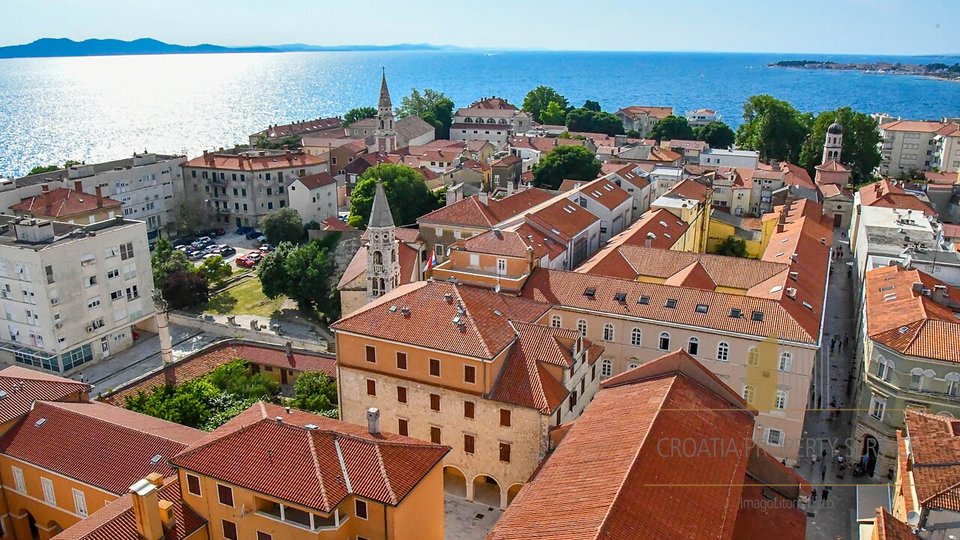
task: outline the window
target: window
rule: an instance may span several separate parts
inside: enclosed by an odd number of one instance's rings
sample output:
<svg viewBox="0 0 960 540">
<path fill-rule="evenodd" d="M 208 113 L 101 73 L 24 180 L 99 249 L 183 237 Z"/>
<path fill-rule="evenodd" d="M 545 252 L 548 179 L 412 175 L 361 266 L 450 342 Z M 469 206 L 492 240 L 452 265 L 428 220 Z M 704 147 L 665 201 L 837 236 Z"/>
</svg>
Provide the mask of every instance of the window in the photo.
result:
<svg viewBox="0 0 960 540">
<path fill-rule="evenodd" d="M 272 540 L 272 535 L 261 531 L 257 531 L 257 540 Z"/>
<path fill-rule="evenodd" d="M 786 372 L 790 370 L 792 358 L 790 352 L 782 352 L 780 356 L 779 366 L 778 367 L 779 371 Z"/>
<path fill-rule="evenodd" d="M 638 328 L 633 328 L 631 332 L 631 345 L 636 346 L 642 346 L 642 331 Z"/>
<path fill-rule="evenodd" d="M 430 394 L 430 406 L 431 410 L 440 412 L 440 394 Z"/>
<path fill-rule="evenodd" d="M 407 388 L 402 386 L 397 386 L 397 401 L 401 403 L 407 403 Z"/>
<path fill-rule="evenodd" d="M 742 397 L 746 402 L 751 403 L 754 401 L 756 392 L 754 385 L 745 385 L 743 388 Z"/>
<path fill-rule="evenodd" d="M 469 365 L 464 365 L 464 382 L 471 384 L 474 384 L 476 381 L 476 367 Z"/>
<path fill-rule="evenodd" d="M 442 444 L 441 429 L 433 425 L 430 429 L 431 441 L 435 444 Z"/>
<path fill-rule="evenodd" d="M 954 372 L 950 372 L 952 373 L 947 374 L 945 378 L 947 382 L 947 386 L 946 393 L 951 396 L 957 396 L 960 389 L 960 375 Z"/>
<path fill-rule="evenodd" d="M 366 361 L 372 363 L 376 363 L 376 348 L 369 345 L 365 345 L 365 351 Z"/>
<path fill-rule="evenodd" d="M 41 483 L 45 502 L 55 506 L 56 504 L 56 498 L 53 484 L 51 480 L 47 478 L 41 477 Z"/>
<path fill-rule="evenodd" d="M 403 370 L 407 370 L 407 357 L 406 353 L 400 352 L 396 352 L 396 360 L 397 368 Z"/>
<path fill-rule="evenodd" d="M 782 410 L 786 408 L 787 395 L 786 391 L 782 390 L 777 390 L 775 397 L 775 401 L 774 405 L 775 409 Z"/>
<path fill-rule="evenodd" d="M 609 359 L 603 359 L 601 366 L 601 377 L 606 378 L 612 376 L 612 361 Z"/>
<path fill-rule="evenodd" d="M 729 345 L 725 342 L 719 342 L 717 350 L 717 360 L 727 362 L 729 355 Z"/>
<path fill-rule="evenodd" d="M 119 276 L 119 269 L 113 269 L 108 271 L 107 275 L 108 279 L 113 279 Z"/>
<path fill-rule="evenodd" d="M 510 458 L 511 448 L 510 444 L 501 442 L 499 444 L 499 460 L 506 463 L 510 463 Z"/>
<path fill-rule="evenodd" d="M 511 411 L 508 409 L 504 409 L 500 408 L 500 426 L 507 427 L 511 426 Z"/>
<path fill-rule="evenodd" d="M 186 474 L 188 492 L 193 495 L 197 496 L 201 496 L 201 490 L 200 481 L 199 477 L 191 474 Z"/>
<path fill-rule="evenodd" d="M 120 299 L 123 298 L 123 292 L 120 290 L 116 290 L 118 291 L 113 291 L 111 294 L 111 301 L 115 301 Z"/>
<path fill-rule="evenodd" d="M 699 341 L 697 337 L 691 337 L 688 341 L 688 353 L 694 356 L 698 354 L 699 346 Z"/>
<path fill-rule="evenodd" d="M 751 347 L 748 352 L 748 365 L 755 367 L 759 365 L 759 350 L 755 347 Z"/>
<path fill-rule="evenodd" d="M 606 323 L 603 328 L 603 341 L 614 341 L 614 328 L 612 324 Z"/>
<path fill-rule="evenodd" d="M 770 429 L 767 434 L 767 443 L 774 446 L 781 446 L 783 439 L 783 434 L 780 430 L 774 429 Z"/>
<path fill-rule="evenodd" d="M 501 276 L 506 275 L 507 263 L 506 259 L 498 258 L 497 261 L 497 275 Z"/>
<path fill-rule="evenodd" d="M 869 413 L 871 416 L 879 420 L 883 420 L 884 410 L 885 412 L 886 399 L 877 395 L 873 395 L 871 398 Z"/>
<path fill-rule="evenodd" d="M 16 491 L 21 492 L 26 492 L 25 482 L 22 469 L 13 465 L 11 468 L 13 474 L 15 487 Z"/>
<path fill-rule="evenodd" d="M 372 396 L 376 396 L 376 381 L 371 379 L 366 379 L 366 389 L 367 395 Z"/>
<path fill-rule="evenodd" d="M 879 378 L 885 381 L 890 381 L 891 375 L 894 365 L 892 361 L 887 361 L 884 357 L 880 356 L 877 362 L 876 375 Z"/>
<path fill-rule="evenodd" d="M 659 337 L 659 350 L 669 350 L 670 346 L 670 335 L 666 332 L 662 332 Z"/>
<path fill-rule="evenodd" d="M 695 309 L 695 312 L 700 314 L 704 314 L 708 313 L 708 309 L 709 309 L 708 305 L 704 304 L 698 304 Z"/>
<path fill-rule="evenodd" d="M 121 260 L 126 260 L 132 258 L 134 255 L 133 248 L 133 244 L 130 242 L 120 245 L 120 250 Z"/>
<path fill-rule="evenodd" d="M 95 297 L 90 299 L 89 298 L 87 305 L 88 309 L 92 309 L 100 306 L 101 305 L 101 301 L 99 297 Z"/>
<path fill-rule="evenodd" d="M 48 264 L 45 268 L 46 277 L 48 285 L 49 284 L 53 284 L 55 281 L 53 270 L 53 267 L 49 265 Z"/>
<path fill-rule="evenodd" d="M 475 418 L 475 403 L 471 401 L 464 401 L 464 414 L 463 412 L 465 418 L 471 419 Z"/>
<path fill-rule="evenodd" d="M 648 305 L 651 298 L 647 295 L 641 295 L 638 299 L 638 304 L 643 305 Z"/>
<path fill-rule="evenodd" d="M 221 504 L 232 507 L 234 503 L 233 498 L 233 492 L 231 487 L 219 484 L 217 484 L 218 499 Z"/>
<path fill-rule="evenodd" d="M 226 520 L 222 520 L 223 536 L 225 540 L 238 540 L 238 536 L 237 527 L 235 523 Z"/>
<path fill-rule="evenodd" d="M 440 377 L 440 360 L 431 358 L 429 361 L 429 375 L 436 377 Z"/>
<path fill-rule="evenodd" d="M 587 333 L 587 323 L 584 319 L 579 319 L 577 322 L 577 329 L 581 335 L 581 336 L 586 337 Z"/>
<path fill-rule="evenodd" d="M 398 421 L 398 434 L 404 436 L 408 436 L 408 420 L 400 418 Z"/>
<path fill-rule="evenodd" d="M 551 319 L 551 326 L 555 328 L 560 328 L 561 326 L 561 317 L 558 315 L 553 315 Z"/>
<path fill-rule="evenodd" d="M 85 283 L 86 287 L 91 287 L 97 284 L 97 277 L 98 276 L 95 275 L 85 278 Z"/>
<path fill-rule="evenodd" d="M 677 307 L 678 301 L 677 299 L 667 299 L 665 303 L 665 307 L 670 309 L 674 309 Z"/>
<path fill-rule="evenodd" d="M 74 488 L 72 491 L 73 498 L 75 510 L 78 515 L 83 516 L 87 516 L 88 514 L 87 508 L 85 500 L 85 494 L 81 491 Z"/>
<path fill-rule="evenodd" d="M 358 499 L 355 499 L 355 513 L 356 517 L 366 520 L 368 516 L 367 511 L 367 506 L 366 502 Z"/>
<path fill-rule="evenodd" d="M 134 285 L 134 286 L 126 288 L 126 292 L 127 300 L 130 301 L 140 297 L 139 296 L 138 286 Z"/>
<path fill-rule="evenodd" d="M 473 435 L 464 434 L 464 452 L 469 454 L 473 454 L 475 450 L 475 439 Z"/>
</svg>

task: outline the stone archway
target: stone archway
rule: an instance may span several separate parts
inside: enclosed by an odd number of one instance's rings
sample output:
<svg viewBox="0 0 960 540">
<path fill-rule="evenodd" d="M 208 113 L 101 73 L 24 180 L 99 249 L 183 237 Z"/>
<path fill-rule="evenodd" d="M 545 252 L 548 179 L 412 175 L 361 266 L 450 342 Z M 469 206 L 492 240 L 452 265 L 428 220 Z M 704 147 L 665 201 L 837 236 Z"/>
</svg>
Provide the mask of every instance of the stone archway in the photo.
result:
<svg viewBox="0 0 960 540">
<path fill-rule="evenodd" d="M 467 481 L 465 476 L 458 468 L 451 466 L 445 466 L 443 469 L 443 483 L 445 495 L 447 494 L 462 498 L 467 498 Z"/>
<path fill-rule="evenodd" d="M 491 476 L 482 474 L 475 477 L 473 481 L 473 501 L 490 506 L 494 508 L 501 508 L 501 488 L 499 482 Z"/>
<path fill-rule="evenodd" d="M 507 505 L 511 504 L 520 491 L 524 484 L 514 484 L 509 487 L 507 491 Z"/>
</svg>

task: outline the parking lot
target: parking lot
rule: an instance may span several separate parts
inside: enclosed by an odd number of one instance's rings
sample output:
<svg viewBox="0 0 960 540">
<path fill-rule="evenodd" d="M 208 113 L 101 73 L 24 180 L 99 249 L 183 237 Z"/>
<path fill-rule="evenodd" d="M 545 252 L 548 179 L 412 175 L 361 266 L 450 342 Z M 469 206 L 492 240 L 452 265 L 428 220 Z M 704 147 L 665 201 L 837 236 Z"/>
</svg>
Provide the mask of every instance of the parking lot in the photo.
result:
<svg viewBox="0 0 960 540">
<path fill-rule="evenodd" d="M 259 250 L 260 243 L 256 240 L 252 239 L 248 239 L 242 234 L 237 234 L 232 230 L 228 230 L 224 235 L 210 237 L 212 243 L 209 245 L 226 245 L 234 248 L 236 252 L 222 257 L 226 261 L 239 268 L 244 268 L 240 265 L 237 265 L 237 261 L 246 257 L 252 252 Z M 198 266 L 205 260 L 201 257 L 192 259 L 191 262 Z"/>
</svg>

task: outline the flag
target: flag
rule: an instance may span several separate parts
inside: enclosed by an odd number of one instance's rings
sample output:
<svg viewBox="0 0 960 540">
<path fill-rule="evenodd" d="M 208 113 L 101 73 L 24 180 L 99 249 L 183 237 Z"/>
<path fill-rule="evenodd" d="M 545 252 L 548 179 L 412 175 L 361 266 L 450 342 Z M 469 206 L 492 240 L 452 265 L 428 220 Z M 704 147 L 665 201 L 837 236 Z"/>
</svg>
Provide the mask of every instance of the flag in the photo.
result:
<svg viewBox="0 0 960 540">
<path fill-rule="evenodd" d="M 425 266 L 423 271 L 426 272 L 432 269 L 436 264 L 436 258 L 435 251 L 428 260 Z"/>
</svg>

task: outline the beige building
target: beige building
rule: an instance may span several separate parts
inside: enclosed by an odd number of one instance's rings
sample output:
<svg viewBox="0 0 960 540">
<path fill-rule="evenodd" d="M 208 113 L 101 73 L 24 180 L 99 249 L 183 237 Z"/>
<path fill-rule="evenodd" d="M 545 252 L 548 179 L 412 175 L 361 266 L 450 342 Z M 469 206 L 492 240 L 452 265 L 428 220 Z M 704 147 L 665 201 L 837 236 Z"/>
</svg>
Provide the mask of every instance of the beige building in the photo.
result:
<svg viewBox="0 0 960 540">
<path fill-rule="evenodd" d="M 16 363 L 55 373 L 73 373 L 86 363 L 100 360 L 130 347 L 133 343 L 133 330 L 138 326 L 153 327 L 154 310 L 151 294 L 153 282 L 145 225 L 141 222 L 118 218 L 85 226 L 41 220 L 0 216 L 0 299 L 7 320 L 0 331 L 0 354 L 5 363 Z"/>
<path fill-rule="evenodd" d="M 304 223 L 314 221 L 318 223 L 328 218 L 338 216 L 338 196 L 336 179 L 327 172 L 314 174 L 296 178 L 287 188 L 290 207 L 298 212 Z"/>
<path fill-rule="evenodd" d="M 630 106 L 619 110 L 615 114 L 621 121 L 625 131 L 638 131 L 641 137 L 646 137 L 653 126 L 656 122 L 673 114 L 673 107 L 653 106 Z"/>
<path fill-rule="evenodd" d="M 960 171 L 960 124 L 951 123 L 946 125 L 938 131 L 934 139 L 936 146 L 934 153 L 935 162 L 933 166 L 943 173 L 955 173 Z"/>
<path fill-rule="evenodd" d="M 515 106 L 500 98 L 486 98 L 472 104 L 470 107 L 458 109 L 454 114 L 453 121 L 450 131 L 450 140 L 467 141 L 476 140 L 489 142 L 499 149 L 505 147 L 510 137 L 527 133 L 532 127 L 533 121 L 529 114 L 520 110 Z"/>
<path fill-rule="evenodd" d="M 948 125 L 933 121 L 920 121 L 898 120 L 880 125 L 881 143 L 881 161 L 878 168 L 881 175 L 895 177 L 901 174 L 913 171 L 927 171 L 938 164 L 934 156 L 937 149 L 937 134 Z"/>
</svg>

